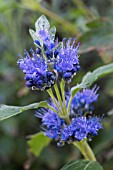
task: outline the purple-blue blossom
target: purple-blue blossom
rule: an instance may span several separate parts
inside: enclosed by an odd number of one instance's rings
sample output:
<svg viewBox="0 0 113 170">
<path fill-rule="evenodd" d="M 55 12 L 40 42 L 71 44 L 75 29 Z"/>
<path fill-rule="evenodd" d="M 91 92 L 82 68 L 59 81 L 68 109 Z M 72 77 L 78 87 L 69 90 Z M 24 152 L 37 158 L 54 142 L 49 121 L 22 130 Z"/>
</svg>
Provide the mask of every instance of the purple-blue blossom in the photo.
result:
<svg viewBox="0 0 113 170">
<path fill-rule="evenodd" d="M 40 41 L 42 41 L 42 48 L 40 43 L 39 40 L 36 40 L 34 41 L 36 45 L 38 45 L 39 48 L 38 48 L 41 54 L 40 47 L 43 49 L 44 54 L 46 57 L 48 63 L 50 62 L 54 62 L 56 60 L 57 56 L 58 53 L 56 49 L 58 45 L 58 40 L 56 39 L 57 40 L 53 39 L 56 37 L 52 36 L 51 38 L 50 32 L 46 29 L 43 27 L 43 29 L 42 29 L 37 30 L 36 34 L 38 38 L 39 36 Z"/>
<path fill-rule="evenodd" d="M 55 65 L 55 69 L 56 69 L 59 75 L 59 77 L 63 78 L 67 83 L 71 81 L 72 78 L 80 68 L 79 63 L 79 55 L 78 57 L 79 43 L 76 47 L 75 43 L 75 39 L 70 38 L 66 41 L 65 37 L 62 42 L 62 46 L 58 51 L 58 59 Z"/>
<path fill-rule="evenodd" d="M 96 87 L 95 87 L 91 89 L 85 89 L 80 92 L 76 93 L 75 97 L 74 98 L 74 104 L 72 101 L 70 112 L 69 119 L 68 123 L 65 118 L 61 117 L 60 118 L 60 113 L 57 114 L 49 109 L 45 110 L 46 109 L 42 109 L 40 113 L 40 108 L 38 111 L 36 115 L 38 117 L 42 119 L 42 126 L 44 130 L 44 134 L 50 138 L 54 139 L 56 140 L 58 145 L 63 145 L 66 143 L 71 143 L 75 141 L 80 141 L 86 139 L 90 139 L 94 136 L 98 135 L 98 131 L 102 128 L 102 119 L 96 116 L 90 115 L 91 114 L 86 114 L 84 107 L 84 105 L 81 105 L 81 100 L 85 100 L 85 103 L 88 104 L 88 105 L 90 109 L 90 105 L 94 102 L 97 101 L 98 96 L 97 92 L 98 88 Z M 69 100 L 69 91 L 66 95 L 65 100 L 66 98 L 66 107 L 67 107 Z M 49 104 L 56 109 L 57 109 L 53 103 L 52 104 L 52 100 L 50 100 Z M 71 108 L 76 107 L 76 103 L 77 105 L 78 109 L 77 111 Z M 79 107 L 78 107 L 78 103 L 81 106 Z M 88 111 L 87 109 L 87 113 L 89 113 Z M 81 112 L 82 110 L 82 114 Z M 70 120 L 70 124 L 69 122 Z"/>
<path fill-rule="evenodd" d="M 32 56 L 30 56 L 30 55 L 26 50 L 25 53 L 25 58 L 24 58 L 21 56 L 20 55 L 21 59 L 17 61 L 19 62 L 17 62 L 20 68 L 23 72 L 25 75 L 24 79 L 26 80 L 26 86 L 31 88 L 34 89 L 38 89 L 43 90 L 47 88 L 49 88 L 55 83 L 55 79 L 56 79 L 54 71 L 53 72 L 49 70 L 48 66 L 45 60 L 42 56 L 40 56 L 35 52 L 31 49 L 31 52 Z"/>
<path fill-rule="evenodd" d="M 65 120 L 55 113 L 53 111 L 49 110 L 48 111 L 41 115 L 39 111 L 38 112 L 36 115 L 38 117 L 42 118 L 42 126 L 44 130 L 44 134 L 50 138 L 54 139 L 56 140 L 58 145 L 63 143 L 64 144 L 66 143 L 64 142 L 70 143 L 76 141 L 80 141 L 84 139 L 91 139 L 92 137 L 97 135 L 99 130 L 102 128 L 101 121 L 101 119 L 95 116 L 93 117 L 87 117 L 83 116 L 77 117 L 70 119 L 70 124 L 67 124 Z"/>
<path fill-rule="evenodd" d="M 96 86 L 91 89 L 84 89 L 76 93 L 76 94 L 72 100 L 70 100 L 71 92 L 69 91 L 65 93 L 64 88 L 65 90 L 65 83 L 70 83 L 73 77 L 77 72 L 80 68 L 79 61 L 79 46 L 81 45 L 76 43 L 75 38 L 63 39 L 62 42 L 58 42 L 58 38 L 55 38 L 56 28 L 52 27 L 50 30 L 50 25 L 48 21 L 45 16 L 41 16 L 35 23 L 36 32 L 30 29 L 30 33 L 36 46 L 35 51 L 31 49 L 29 54 L 25 49 L 25 55 L 24 59 L 20 54 L 20 58 L 17 63 L 25 75 L 24 79 L 26 80 L 26 86 L 32 89 L 44 90 L 49 89 L 48 92 L 51 98 L 48 102 L 48 109 L 43 109 L 45 108 L 38 109 L 36 116 L 41 119 L 42 124 L 41 126 L 43 130 L 45 135 L 51 138 L 56 140 L 58 145 L 63 145 L 66 143 L 71 143 L 75 141 L 81 141 L 85 139 L 90 139 L 94 136 L 98 135 L 98 131 L 102 128 L 102 119 L 96 116 L 91 115 L 93 110 L 94 110 L 93 103 L 97 101 L 98 97 L 97 93 L 98 89 Z M 59 86 L 53 86 L 57 82 Z M 54 90 L 50 89 L 52 86 Z"/>
<path fill-rule="evenodd" d="M 91 114 L 94 109 L 93 105 L 91 104 L 97 101 L 99 95 L 97 93 L 98 89 L 99 88 L 95 86 L 91 89 L 84 89 L 81 91 L 77 92 L 72 101 L 71 107 L 72 111 L 71 109 L 72 116 L 73 114 L 78 115 L 83 115 L 85 112 L 85 114 L 89 113 Z"/>
<path fill-rule="evenodd" d="M 32 55 L 31 58 L 29 54 L 26 50 L 25 54 L 25 58 L 20 57 L 22 58 L 17 62 L 19 64 L 20 68 L 25 74 L 26 86 L 28 87 L 32 87 L 32 89 L 36 89 L 43 90 L 50 88 L 55 82 L 56 80 L 61 81 L 62 78 L 67 83 L 71 82 L 71 80 L 76 73 L 80 68 L 79 63 L 79 57 L 78 53 L 79 49 L 79 43 L 77 44 L 75 43 L 75 39 L 69 38 L 67 41 L 65 37 L 62 41 L 63 42 L 58 42 L 58 38 L 55 38 L 56 28 L 54 27 L 53 26 L 50 30 L 50 25 L 48 21 L 44 15 L 37 20 L 35 24 L 36 30 L 36 32 L 30 29 L 30 33 L 36 46 L 36 48 L 35 53 L 32 49 L 31 51 Z"/>
<path fill-rule="evenodd" d="M 58 140 L 60 136 L 61 130 L 62 125 L 63 127 L 64 121 L 64 120 L 60 118 L 57 114 L 50 110 L 49 109 L 47 110 L 43 109 L 45 110 L 40 110 L 40 108 L 36 115 L 38 117 L 42 119 L 42 127 L 44 127 L 45 131 L 45 135 L 49 137 L 50 138 L 55 138 L 53 139 Z"/>
</svg>

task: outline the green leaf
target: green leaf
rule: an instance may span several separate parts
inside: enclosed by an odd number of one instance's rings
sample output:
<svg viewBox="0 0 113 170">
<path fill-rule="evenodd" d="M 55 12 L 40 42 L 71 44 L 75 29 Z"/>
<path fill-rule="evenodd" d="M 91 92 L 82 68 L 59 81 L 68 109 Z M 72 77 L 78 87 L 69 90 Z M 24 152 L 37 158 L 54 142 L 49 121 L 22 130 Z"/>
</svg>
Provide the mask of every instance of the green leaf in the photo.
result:
<svg viewBox="0 0 113 170">
<path fill-rule="evenodd" d="M 41 17 L 39 17 L 35 23 L 36 32 L 40 30 L 46 29 L 49 30 L 50 29 L 50 25 L 48 20 L 47 19 L 43 14 Z"/>
<path fill-rule="evenodd" d="M 101 19 L 100 18 L 96 18 L 96 19 L 89 21 L 91 22 L 86 23 L 86 25 L 88 28 L 92 28 L 92 29 L 101 27 L 102 25 Z"/>
<path fill-rule="evenodd" d="M 55 38 L 56 31 L 56 27 L 54 26 L 50 29 L 49 34 L 50 32 L 50 38 L 53 39 Z"/>
<path fill-rule="evenodd" d="M 84 160 L 79 160 L 77 161 L 73 161 L 70 163 L 69 163 L 62 168 L 61 170 L 103 170 L 102 166 L 97 162 L 96 161 Z"/>
<path fill-rule="evenodd" d="M 47 102 L 43 101 L 42 102 L 30 104 L 30 105 L 20 107 L 18 106 L 12 106 L 4 105 L 0 105 L 0 121 L 11 117 L 23 112 L 27 110 L 33 109 L 37 109 L 39 107 L 51 108 L 51 106 L 49 106 Z"/>
<path fill-rule="evenodd" d="M 97 75 L 90 72 L 87 72 L 89 73 L 85 73 L 87 74 L 83 77 L 82 82 L 80 86 L 82 88 L 86 88 L 90 86 L 93 82 L 97 80 Z"/>
<path fill-rule="evenodd" d="M 31 29 L 29 29 L 29 32 L 31 36 L 33 39 L 33 40 L 37 40 L 38 38 L 38 37 L 35 31 Z"/>
<path fill-rule="evenodd" d="M 83 78 L 81 83 L 77 85 L 72 88 L 71 89 L 72 95 L 73 97 L 76 93 L 78 91 L 82 88 L 87 88 L 93 84 L 91 83 L 93 83 L 101 77 L 111 73 L 113 72 L 113 63 L 109 64 L 104 66 L 102 66 L 98 68 L 92 72 L 88 72 Z"/>
<path fill-rule="evenodd" d="M 49 144 L 51 140 L 51 139 L 46 136 L 42 133 L 38 133 L 34 135 L 33 135 L 29 141 L 28 140 L 28 144 L 30 148 L 30 150 L 34 155 L 39 156 L 41 152 L 44 148 L 45 147 L 48 145 L 49 145 Z"/>
<path fill-rule="evenodd" d="M 100 67 L 93 71 L 93 74 L 97 76 L 99 78 L 103 76 L 113 72 L 113 63 L 103 66 Z"/>
<path fill-rule="evenodd" d="M 110 116 L 112 116 L 113 114 L 113 109 L 111 109 L 107 114 Z"/>
<path fill-rule="evenodd" d="M 43 42 L 41 38 L 38 36 L 37 35 L 35 31 L 31 29 L 29 29 L 29 32 L 34 41 L 37 40 L 40 42 L 41 46 L 43 46 Z M 39 48 L 41 47 L 36 44 Z"/>
<path fill-rule="evenodd" d="M 39 17 L 35 23 L 36 33 L 34 30 L 30 29 L 29 28 L 29 32 L 31 36 L 33 39 L 34 40 L 38 40 L 40 43 L 42 47 L 43 45 L 43 41 L 37 33 L 39 30 L 44 30 L 42 29 L 47 30 L 49 30 L 50 26 L 49 22 L 45 16 L 43 15 L 40 17 Z M 52 35 L 50 36 L 54 35 L 52 36 L 55 36 L 56 30 L 55 26 L 54 28 L 53 26 L 50 30 L 50 31 Z M 36 44 L 39 48 L 41 47 Z"/>
</svg>

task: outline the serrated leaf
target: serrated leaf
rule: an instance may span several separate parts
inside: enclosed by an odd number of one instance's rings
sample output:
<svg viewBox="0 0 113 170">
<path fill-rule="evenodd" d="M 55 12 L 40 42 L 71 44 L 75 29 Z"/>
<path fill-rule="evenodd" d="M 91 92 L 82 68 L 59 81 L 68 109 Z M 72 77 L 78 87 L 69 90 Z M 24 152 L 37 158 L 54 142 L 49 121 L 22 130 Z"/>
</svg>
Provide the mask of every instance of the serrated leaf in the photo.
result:
<svg viewBox="0 0 113 170">
<path fill-rule="evenodd" d="M 49 22 L 45 16 L 43 15 L 40 17 L 39 17 L 35 23 L 36 32 L 40 30 L 46 29 L 49 30 L 50 26 Z"/>
<path fill-rule="evenodd" d="M 40 107 L 51 108 L 51 106 L 49 106 L 47 102 L 43 101 L 42 102 L 30 104 L 30 105 L 19 107 L 21 106 L 12 106 L 4 105 L 0 105 L 0 121 L 11 117 L 23 112 L 27 110 L 34 109 L 36 109 Z"/>
<path fill-rule="evenodd" d="M 34 135 L 33 135 L 29 141 L 28 140 L 28 144 L 30 148 L 30 150 L 34 155 L 39 156 L 43 149 L 48 145 L 49 145 L 49 144 L 51 140 L 51 139 L 46 136 L 42 133 L 38 133 Z"/>
<path fill-rule="evenodd" d="M 69 163 L 62 168 L 61 170 L 103 170 L 102 166 L 97 162 L 96 161 L 84 160 L 79 160 L 77 161 L 73 161 L 70 163 Z"/>
<path fill-rule="evenodd" d="M 75 85 L 72 89 L 71 87 L 72 96 L 74 96 L 78 90 L 82 89 L 83 88 L 87 88 L 91 86 L 92 84 L 93 83 L 98 79 L 103 76 L 109 74 L 113 72 L 113 63 L 103 66 L 100 67 L 96 69 L 92 72 L 90 72 L 86 73 L 86 74 L 83 78 L 81 83 L 76 86 Z"/>
</svg>

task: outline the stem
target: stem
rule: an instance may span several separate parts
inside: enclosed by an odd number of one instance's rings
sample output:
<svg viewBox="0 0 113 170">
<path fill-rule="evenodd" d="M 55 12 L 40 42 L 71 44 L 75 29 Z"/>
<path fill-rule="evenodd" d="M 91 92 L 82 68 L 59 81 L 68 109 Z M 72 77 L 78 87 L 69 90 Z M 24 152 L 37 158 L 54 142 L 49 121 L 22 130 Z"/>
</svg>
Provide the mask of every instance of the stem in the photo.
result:
<svg viewBox="0 0 113 170">
<path fill-rule="evenodd" d="M 61 93 L 63 101 L 64 106 L 64 110 L 67 115 L 66 103 L 65 96 L 65 89 L 64 91 L 65 87 L 65 83 L 63 79 L 62 79 L 60 83 Z"/>
<path fill-rule="evenodd" d="M 60 93 L 58 88 L 56 84 L 54 86 L 57 97 L 60 104 L 61 114 L 61 115 L 66 116 L 64 118 L 67 124 L 70 124 L 70 120 L 68 114 L 67 116 L 67 112 L 65 106 L 62 105 L 63 101 L 62 101 Z M 64 90 L 63 88 L 63 92 L 64 94 Z M 65 95 L 64 98 L 65 100 Z"/>
<path fill-rule="evenodd" d="M 57 97 L 58 100 L 63 114 L 65 117 L 64 109 L 63 109 L 61 96 L 59 90 L 57 86 L 57 84 L 55 84 L 54 87 Z"/>
<path fill-rule="evenodd" d="M 72 100 L 72 98 L 73 100 L 72 95 L 69 100 L 68 106 L 67 109 L 67 113 L 69 116 L 70 112 L 70 108 Z"/>
<path fill-rule="evenodd" d="M 76 94 L 81 88 L 79 87 L 79 83 L 74 90 L 74 95 L 72 90 L 71 92 L 71 95 L 68 103 L 67 112 L 69 116 L 70 113 L 70 107 L 73 99 Z"/>
<path fill-rule="evenodd" d="M 91 160 L 96 161 L 96 159 L 92 150 L 86 141 L 82 142 L 74 142 L 73 144 L 79 149 L 86 160 Z"/>
<path fill-rule="evenodd" d="M 48 104 L 48 108 L 52 110 L 53 111 L 58 114 L 58 111 Z"/>
<path fill-rule="evenodd" d="M 66 117 L 64 117 L 64 119 L 68 125 L 70 124 L 70 120 L 68 116 Z"/>
<path fill-rule="evenodd" d="M 66 113 L 68 112 L 65 112 L 65 108 L 63 107 L 62 102 L 61 96 L 58 88 L 57 85 L 54 85 L 55 90 L 58 100 L 59 104 L 60 102 L 60 108 L 55 97 L 52 91 L 52 89 L 48 89 L 47 91 L 48 93 L 52 99 L 55 105 L 58 110 L 60 116 L 62 117 L 62 115 L 65 120 L 67 124 L 70 124 L 70 120 L 68 115 Z M 58 114 L 56 111 L 56 110 L 55 108 L 55 112 Z M 65 96 L 64 97 L 65 99 Z M 53 111 L 53 108 L 52 109 Z"/>
<path fill-rule="evenodd" d="M 58 105 L 58 104 L 54 96 L 51 88 L 47 90 L 48 93 L 52 99 L 55 105 L 59 112 L 60 114 L 61 112 Z"/>
</svg>

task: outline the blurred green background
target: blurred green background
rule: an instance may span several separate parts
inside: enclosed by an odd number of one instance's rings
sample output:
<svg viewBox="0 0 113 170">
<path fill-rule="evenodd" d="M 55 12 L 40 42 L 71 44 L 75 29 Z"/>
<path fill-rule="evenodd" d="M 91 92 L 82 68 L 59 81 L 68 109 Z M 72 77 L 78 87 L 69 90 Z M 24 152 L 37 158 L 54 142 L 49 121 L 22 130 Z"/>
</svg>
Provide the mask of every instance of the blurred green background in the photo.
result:
<svg viewBox="0 0 113 170">
<path fill-rule="evenodd" d="M 99 66 L 113 62 L 113 0 L 46 0 L 0 0 L 0 103 L 11 105 L 25 105 L 47 99 L 48 97 L 47 92 L 41 92 L 28 90 L 25 86 L 25 83 L 23 79 L 24 75 L 18 67 L 16 63 L 18 59 L 18 51 L 23 55 L 24 49 L 34 48 L 33 42 L 28 32 L 29 28 L 34 29 L 34 24 L 37 18 L 43 14 L 46 15 L 52 26 L 55 25 L 57 29 L 57 35 L 60 41 L 64 37 L 77 37 L 77 41 L 81 42 L 80 51 L 80 61 L 81 69 L 71 82 L 70 87 L 81 81 L 82 76 L 88 71 L 96 68 Z M 34 134 L 40 131 L 40 122 L 34 115 L 37 111 L 28 111 L 18 116 L 11 118 L 0 123 L 0 170 L 22 170 L 26 169 L 35 170 L 58 170 L 66 163 L 70 161 L 82 158 L 81 154 L 71 144 L 60 148 L 57 147 L 55 142 L 51 142 L 50 146 L 46 147 L 38 158 L 32 155 L 29 151 L 27 143 L 30 134 Z M 113 170 L 113 116 L 107 116 L 108 111 L 113 112 L 113 74 L 101 79 L 97 83 L 100 87 L 99 91 L 100 95 L 98 101 L 95 105 L 95 114 L 100 115 L 105 114 L 105 119 L 103 124 L 103 128 L 97 137 L 96 136 L 90 144 L 96 155 L 97 159 L 103 166 L 105 170 Z"/>
</svg>

